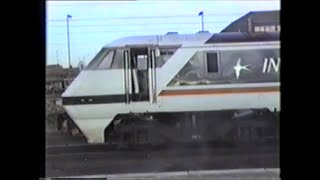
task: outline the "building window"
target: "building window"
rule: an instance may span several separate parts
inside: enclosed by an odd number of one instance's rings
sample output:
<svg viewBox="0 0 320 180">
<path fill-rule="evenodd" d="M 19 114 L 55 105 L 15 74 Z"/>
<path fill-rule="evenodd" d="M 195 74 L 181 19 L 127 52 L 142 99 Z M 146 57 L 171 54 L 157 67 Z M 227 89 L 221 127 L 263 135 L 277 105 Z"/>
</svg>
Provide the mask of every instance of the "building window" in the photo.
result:
<svg viewBox="0 0 320 180">
<path fill-rule="evenodd" d="M 259 26 L 255 26 L 254 29 L 255 32 L 259 32 L 260 31 L 260 27 Z"/>
<path fill-rule="evenodd" d="M 207 60 L 207 69 L 208 73 L 218 73 L 218 54 L 216 53 L 211 52 L 206 54 Z"/>
<path fill-rule="evenodd" d="M 271 32 L 280 31 L 280 27 L 279 25 L 277 26 L 273 25 L 271 26 L 255 26 L 254 29 L 255 32 Z"/>
<path fill-rule="evenodd" d="M 276 31 L 276 27 L 275 26 L 271 26 L 270 29 L 271 32 L 275 32 Z"/>
<path fill-rule="evenodd" d="M 265 26 L 265 32 L 270 32 L 271 30 L 270 26 Z"/>
</svg>

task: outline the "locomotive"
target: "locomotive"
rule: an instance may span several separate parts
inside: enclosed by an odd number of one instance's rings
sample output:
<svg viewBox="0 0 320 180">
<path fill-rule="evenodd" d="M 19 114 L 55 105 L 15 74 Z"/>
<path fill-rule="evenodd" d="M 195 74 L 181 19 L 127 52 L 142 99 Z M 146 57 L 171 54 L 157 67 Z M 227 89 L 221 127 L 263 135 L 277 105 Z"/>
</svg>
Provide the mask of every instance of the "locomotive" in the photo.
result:
<svg viewBox="0 0 320 180">
<path fill-rule="evenodd" d="M 279 137 L 280 87 L 280 45 L 279 32 L 248 33 L 240 32 L 217 33 L 199 32 L 194 34 L 186 34 L 170 33 L 163 35 L 126 37 L 114 41 L 104 46 L 88 65 L 75 79 L 62 95 L 62 104 L 69 118 L 80 130 L 86 138 L 88 143 L 135 144 L 154 144 L 182 142 L 221 142 L 244 143 L 272 141 L 276 141 Z"/>
</svg>

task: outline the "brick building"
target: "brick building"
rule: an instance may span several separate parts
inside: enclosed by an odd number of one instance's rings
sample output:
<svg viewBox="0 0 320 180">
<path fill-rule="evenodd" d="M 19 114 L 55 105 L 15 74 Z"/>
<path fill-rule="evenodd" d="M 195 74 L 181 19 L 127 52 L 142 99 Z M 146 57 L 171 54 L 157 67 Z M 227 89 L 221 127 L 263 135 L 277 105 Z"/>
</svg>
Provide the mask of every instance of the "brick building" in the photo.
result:
<svg viewBox="0 0 320 180">
<path fill-rule="evenodd" d="M 236 20 L 229 25 L 224 29 L 220 32 L 273 32 L 280 31 L 280 11 L 254 11 L 250 12 Z"/>
<path fill-rule="evenodd" d="M 73 80 L 80 72 L 79 68 L 63 68 L 62 66 L 58 65 L 48 65 L 46 68 L 46 90 L 47 94 L 58 94 L 62 93 L 65 89 Z"/>
</svg>

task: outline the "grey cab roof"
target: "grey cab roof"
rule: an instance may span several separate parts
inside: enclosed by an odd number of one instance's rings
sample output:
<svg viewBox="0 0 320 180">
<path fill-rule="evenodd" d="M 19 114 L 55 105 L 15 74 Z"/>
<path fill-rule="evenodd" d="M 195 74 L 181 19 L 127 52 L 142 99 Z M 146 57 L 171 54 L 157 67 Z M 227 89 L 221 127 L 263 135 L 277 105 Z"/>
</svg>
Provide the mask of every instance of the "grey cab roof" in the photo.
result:
<svg viewBox="0 0 320 180">
<path fill-rule="evenodd" d="M 214 34 L 207 32 L 201 32 L 203 33 L 189 34 L 174 34 L 160 35 L 138 36 L 132 36 L 119 39 L 105 45 L 104 48 L 117 47 L 124 47 L 130 45 L 158 45 L 162 46 L 179 45 L 186 45 L 190 44 L 195 45 L 199 45 L 213 43 L 225 43 L 246 42 L 250 42 L 273 41 L 280 41 L 280 36 L 279 32 L 260 32 L 256 33 L 234 32 L 230 32 L 218 33 Z"/>
<path fill-rule="evenodd" d="M 169 45 L 181 45 L 191 43 L 196 43 L 196 44 L 200 43 L 202 44 L 208 39 L 212 36 L 212 33 L 206 32 L 201 32 L 203 33 L 189 34 L 181 34 L 175 33 L 163 35 L 159 35 L 139 36 L 133 36 L 121 38 L 114 41 L 105 45 L 104 47 L 124 47 L 127 45 L 164 45 L 162 46 Z"/>
</svg>

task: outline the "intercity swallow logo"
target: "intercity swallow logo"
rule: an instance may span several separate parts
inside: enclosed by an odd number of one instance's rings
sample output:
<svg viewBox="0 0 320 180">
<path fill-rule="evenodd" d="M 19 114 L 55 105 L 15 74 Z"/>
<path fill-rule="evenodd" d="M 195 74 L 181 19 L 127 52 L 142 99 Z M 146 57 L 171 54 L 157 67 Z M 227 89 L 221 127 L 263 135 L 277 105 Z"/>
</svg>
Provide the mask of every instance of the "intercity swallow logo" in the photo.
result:
<svg viewBox="0 0 320 180">
<path fill-rule="evenodd" d="M 246 68 L 252 64 L 242 66 L 241 63 L 241 58 L 239 58 L 237 62 L 236 66 L 233 67 L 235 68 L 233 68 L 235 72 L 236 78 L 239 79 L 241 71 L 242 70 L 249 70 L 251 69 Z"/>
</svg>

